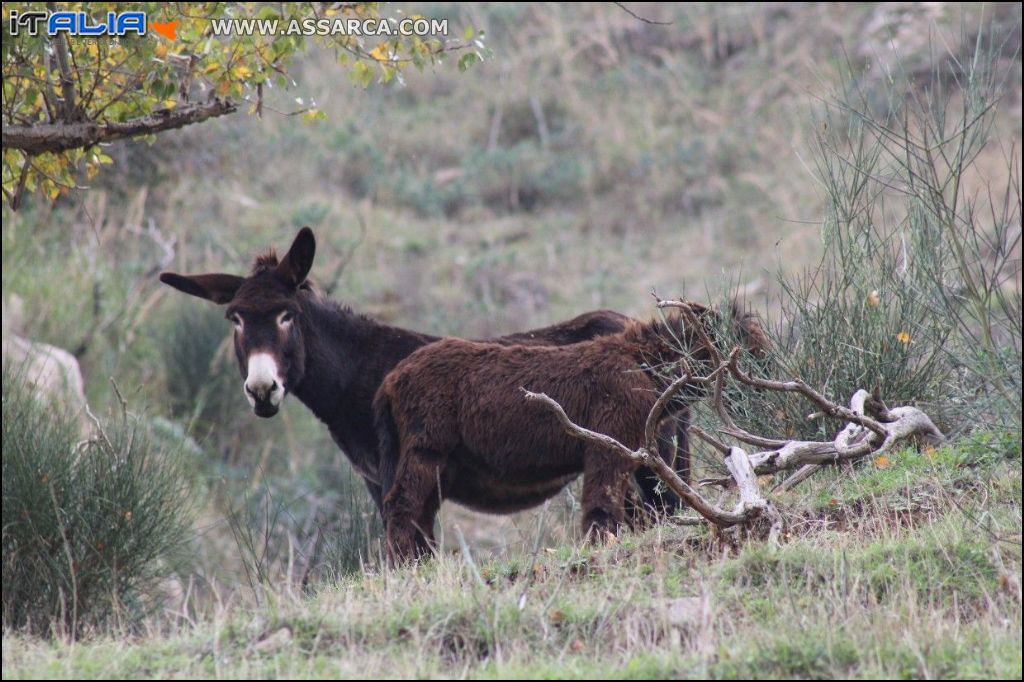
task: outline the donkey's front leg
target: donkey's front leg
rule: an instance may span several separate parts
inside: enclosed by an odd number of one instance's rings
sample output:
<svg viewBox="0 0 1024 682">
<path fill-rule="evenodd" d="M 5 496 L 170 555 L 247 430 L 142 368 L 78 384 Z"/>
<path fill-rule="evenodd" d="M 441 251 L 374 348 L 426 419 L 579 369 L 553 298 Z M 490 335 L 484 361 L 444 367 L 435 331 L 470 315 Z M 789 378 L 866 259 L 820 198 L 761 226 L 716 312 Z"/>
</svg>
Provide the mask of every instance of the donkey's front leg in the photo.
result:
<svg viewBox="0 0 1024 682">
<path fill-rule="evenodd" d="M 417 560 L 433 550 L 433 524 L 440 502 L 437 482 L 442 471 L 444 459 L 431 450 L 418 447 L 411 447 L 403 450 L 393 486 L 384 499 L 384 515 L 389 563 L 393 566 Z"/>
</svg>

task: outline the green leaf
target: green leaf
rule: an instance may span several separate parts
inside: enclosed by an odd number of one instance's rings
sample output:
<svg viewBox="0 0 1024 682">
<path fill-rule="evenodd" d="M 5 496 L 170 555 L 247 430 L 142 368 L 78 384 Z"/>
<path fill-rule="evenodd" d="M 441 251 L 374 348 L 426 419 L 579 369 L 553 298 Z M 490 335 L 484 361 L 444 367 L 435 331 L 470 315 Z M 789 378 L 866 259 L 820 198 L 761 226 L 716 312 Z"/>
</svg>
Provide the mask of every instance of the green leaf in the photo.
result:
<svg viewBox="0 0 1024 682">
<path fill-rule="evenodd" d="M 460 72 L 464 72 L 479 60 L 478 56 L 474 53 L 470 52 L 461 56 L 458 62 L 458 68 Z"/>
</svg>

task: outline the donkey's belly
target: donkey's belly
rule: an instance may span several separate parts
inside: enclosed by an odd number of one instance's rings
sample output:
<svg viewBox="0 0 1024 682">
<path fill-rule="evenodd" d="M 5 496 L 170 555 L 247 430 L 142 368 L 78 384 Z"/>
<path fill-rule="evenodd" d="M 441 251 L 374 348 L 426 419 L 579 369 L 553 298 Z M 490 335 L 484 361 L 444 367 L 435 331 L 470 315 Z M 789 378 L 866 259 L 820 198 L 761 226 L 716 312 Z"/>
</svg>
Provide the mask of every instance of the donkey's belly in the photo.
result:
<svg viewBox="0 0 1024 682">
<path fill-rule="evenodd" d="M 491 468 L 478 458 L 466 457 L 468 453 L 462 452 L 462 457 L 456 456 L 451 464 L 444 492 L 446 498 L 478 511 L 506 514 L 536 506 L 555 495 L 580 475 L 582 468 L 578 462 L 570 462 L 555 466 L 535 466 L 523 471 L 502 471 Z"/>
<path fill-rule="evenodd" d="M 477 477 L 456 477 L 446 494 L 446 498 L 468 507 L 476 511 L 497 514 L 508 514 L 531 508 L 540 504 L 554 496 L 579 475 L 576 473 L 540 483 L 517 485 L 502 481 L 484 480 Z"/>
</svg>

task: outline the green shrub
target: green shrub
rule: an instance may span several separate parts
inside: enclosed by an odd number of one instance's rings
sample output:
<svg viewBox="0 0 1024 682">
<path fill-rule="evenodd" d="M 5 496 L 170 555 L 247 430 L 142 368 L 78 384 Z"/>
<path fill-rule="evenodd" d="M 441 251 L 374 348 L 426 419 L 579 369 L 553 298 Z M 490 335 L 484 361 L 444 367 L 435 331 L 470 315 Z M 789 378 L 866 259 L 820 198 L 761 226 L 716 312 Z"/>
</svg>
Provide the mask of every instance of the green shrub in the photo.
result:
<svg viewBox="0 0 1024 682">
<path fill-rule="evenodd" d="M 582 195 L 585 172 L 576 149 L 558 144 L 547 151 L 531 140 L 523 140 L 511 146 L 498 148 L 492 151 L 471 154 L 465 160 L 467 171 L 467 192 L 476 202 L 494 209 L 512 212 L 533 210 L 540 206 L 558 203 L 577 203 Z"/>
<path fill-rule="evenodd" d="M 182 544 L 189 526 L 184 475 L 173 454 L 154 449 L 142 424 L 127 411 L 86 440 L 80 440 L 77 420 L 38 401 L 20 375 L 4 369 L 2 399 L 3 578 L 2 597 L 4 628 L 26 629 L 31 632 L 76 636 L 91 628 L 134 624 L 154 602 L 153 588 L 170 570 L 167 562 Z"/>
<path fill-rule="evenodd" d="M 1021 307 L 1020 284 L 1021 200 L 1018 151 L 1007 152 L 1005 186 L 974 165 L 990 138 L 1005 76 L 996 73 L 1001 42 L 981 34 L 966 54 L 935 57 L 927 78 L 898 68 L 885 80 L 848 77 L 840 90 L 820 108 L 813 151 L 817 178 L 825 191 L 824 252 L 818 266 L 794 277 L 780 275 L 782 317 L 773 329 L 777 348 L 767 370 L 779 378 L 798 377 L 843 404 L 857 389 L 878 389 L 890 404 L 922 404 L 943 431 L 954 432 L 979 427 L 1021 431 Z M 837 423 L 805 418 L 815 408 L 795 394 L 761 393 L 737 389 L 734 401 L 748 429 L 766 435 L 831 440 Z"/>
</svg>

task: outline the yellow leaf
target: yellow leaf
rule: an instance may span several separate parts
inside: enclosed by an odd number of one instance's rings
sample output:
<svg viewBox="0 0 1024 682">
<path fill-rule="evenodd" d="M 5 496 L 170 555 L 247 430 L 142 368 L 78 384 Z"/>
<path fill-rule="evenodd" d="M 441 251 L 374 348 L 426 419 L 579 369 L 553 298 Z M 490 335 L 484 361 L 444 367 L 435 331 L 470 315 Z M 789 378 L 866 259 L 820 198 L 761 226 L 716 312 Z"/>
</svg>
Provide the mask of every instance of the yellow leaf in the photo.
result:
<svg viewBox="0 0 1024 682">
<path fill-rule="evenodd" d="M 249 77 L 252 73 L 248 67 L 244 65 L 239 65 L 233 69 L 233 74 L 235 78 L 242 79 Z"/>
<path fill-rule="evenodd" d="M 889 458 L 885 455 L 879 455 L 873 460 L 876 467 L 881 469 L 885 469 L 891 467 L 891 462 Z"/>
<path fill-rule="evenodd" d="M 167 55 L 168 51 L 168 46 L 164 43 L 158 43 L 155 49 L 154 53 L 157 58 L 163 58 Z"/>
<path fill-rule="evenodd" d="M 866 299 L 866 304 L 870 307 L 875 307 L 879 306 L 881 301 L 879 293 L 877 290 L 872 290 L 868 295 Z"/>
<path fill-rule="evenodd" d="M 910 334 L 904 331 L 900 331 L 896 336 L 897 339 L 901 344 L 906 345 L 910 343 L 911 339 Z"/>
<path fill-rule="evenodd" d="M 163 102 L 163 106 L 168 109 L 174 109 L 177 105 L 177 101 L 173 99 L 168 99 Z"/>
<path fill-rule="evenodd" d="M 389 53 L 387 44 L 383 42 L 377 45 L 369 54 L 370 56 L 379 61 L 389 61 Z"/>
<path fill-rule="evenodd" d="M 204 69 L 204 74 L 210 74 L 220 69 L 221 67 L 220 62 L 215 61 L 206 65 Z"/>
</svg>

